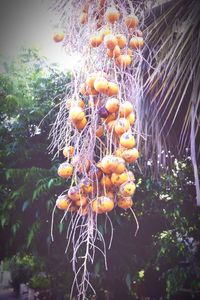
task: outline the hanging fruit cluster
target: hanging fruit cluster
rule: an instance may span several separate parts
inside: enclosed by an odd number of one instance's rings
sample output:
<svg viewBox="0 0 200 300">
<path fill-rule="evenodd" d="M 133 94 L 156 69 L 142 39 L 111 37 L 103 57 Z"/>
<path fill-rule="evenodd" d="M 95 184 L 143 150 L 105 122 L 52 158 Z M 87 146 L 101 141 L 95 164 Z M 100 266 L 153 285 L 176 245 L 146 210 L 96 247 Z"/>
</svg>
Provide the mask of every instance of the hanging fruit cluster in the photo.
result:
<svg viewBox="0 0 200 300">
<path fill-rule="evenodd" d="M 58 169 L 58 175 L 66 179 L 74 176 L 76 179 L 76 184 L 70 187 L 67 194 L 58 197 L 57 202 L 58 208 L 72 212 L 78 212 L 83 215 L 87 214 L 89 209 L 98 214 L 111 211 L 117 205 L 122 208 L 126 209 L 131 207 L 133 203 L 132 198 L 136 190 L 134 174 L 128 170 L 129 166 L 137 160 L 139 153 L 136 147 L 136 141 L 133 132 L 133 128 L 136 118 L 133 104 L 124 97 L 120 95 L 120 86 L 113 80 L 112 71 L 106 72 L 102 70 L 98 71 L 86 74 L 85 81 L 79 85 L 79 94 L 70 99 L 66 100 L 67 117 L 66 123 L 70 124 L 71 128 L 75 132 L 72 139 L 68 139 L 68 143 L 64 146 L 63 154 L 67 161 L 61 164 Z M 89 38 L 88 43 L 91 48 L 96 48 L 101 45 L 108 60 L 112 58 L 117 67 L 124 69 L 132 64 L 133 50 L 143 46 L 144 43 L 142 33 L 137 27 L 139 23 L 138 17 L 131 13 L 125 17 L 123 21 L 128 33 L 128 37 L 124 34 L 118 32 L 114 26 L 119 20 L 121 16 L 117 8 L 113 6 L 105 9 L 104 1 L 100 1 L 99 6 L 99 12 L 101 12 L 97 17 L 96 28 L 96 32 Z M 82 136 L 82 140 L 88 131 L 92 132 L 92 137 L 94 145 L 93 150 L 93 156 L 91 160 L 87 155 L 83 156 L 79 154 L 80 144 L 77 150 L 73 143 L 73 139 Z M 84 4 L 80 18 L 80 23 L 84 26 L 88 21 L 88 12 L 91 0 Z M 105 19 L 105 25 L 102 23 Z"/>
<path fill-rule="evenodd" d="M 77 253 L 80 246 L 85 243 L 88 247 L 85 249 L 96 249 L 95 242 L 97 237 L 105 244 L 97 225 L 97 216 L 104 213 L 107 219 L 109 213 L 117 206 L 123 209 L 130 209 L 135 217 L 132 199 L 136 189 L 136 185 L 132 165 L 137 161 L 139 154 L 137 147 L 137 130 L 135 126 L 137 119 L 137 104 L 135 92 L 137 89 L 135 75 L 137 56 L 144 44 L 143 35 L 139 28 L 139 19 L 133 12 L 128 13 L 120 1 L 114 1 L 110 7 L 105 0 L 97 1 L 85 1 L 78 17 L 80 25 L 77 25 L 77 19 L 74 19 L 72 32 L 65 36 L 53 37 L 56 42 L 64 40 L 64 46 L 70 46 L 73 54 L 77 49 L 82 55 L 84 62 L 83 68 L 73 73 L 74 77 L 70 92 L 67 93 L 52 131 L 53 138 L 53 148 L 57 142 L 59 150 L 63 149 L 64 162 L 58 166 L 58 175 L 63 179 L 71 181 L 71 186 L 57 198 L 56 206 L 66 214 L 71 212 L 72 220 L 69 237 L 73 241 L 75 249 L 72 260 L 75 274 L 74 282 L 80 295 L 84 299 L 90 277 L 86 271 L 86 263 L 95 255 L 87 253 L 83 258 L 83 264 L 78 270 L 76 269 Z M 78 285 L 77 276 L 80 271 L 83 267 L 83 275 Z M 78 230 L 81 232 L 77 242 L 73 240 Z M 106 258 L 104 246 L 102 252 Z"/>
</svg>

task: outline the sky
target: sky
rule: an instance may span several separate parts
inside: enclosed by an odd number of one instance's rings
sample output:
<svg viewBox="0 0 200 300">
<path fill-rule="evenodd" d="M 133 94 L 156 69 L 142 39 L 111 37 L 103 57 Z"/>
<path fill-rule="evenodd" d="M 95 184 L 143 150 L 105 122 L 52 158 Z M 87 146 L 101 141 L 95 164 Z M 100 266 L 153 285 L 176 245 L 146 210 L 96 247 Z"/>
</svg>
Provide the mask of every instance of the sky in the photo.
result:
<svg viewBox="0 0 200 300">
<path fill-rule="evenodd" d="M 21 46 L 29 47 L 33 46 L 39 48 L 41 54 L 47 57 L 50 62 L 57 62 L 61 69 L 73 68 L 70 62 L 73 60 L 68 59 L 60 43 L 55 43 L 53 40 L 53 34 L 61 29 L 56 28 L 56 22 L 55 15 L 48 10 L 49 0 L 0 0 L 0 53 L 7 57 L 9 59 L 15 57 L 19 53 Z"/>
</svg>

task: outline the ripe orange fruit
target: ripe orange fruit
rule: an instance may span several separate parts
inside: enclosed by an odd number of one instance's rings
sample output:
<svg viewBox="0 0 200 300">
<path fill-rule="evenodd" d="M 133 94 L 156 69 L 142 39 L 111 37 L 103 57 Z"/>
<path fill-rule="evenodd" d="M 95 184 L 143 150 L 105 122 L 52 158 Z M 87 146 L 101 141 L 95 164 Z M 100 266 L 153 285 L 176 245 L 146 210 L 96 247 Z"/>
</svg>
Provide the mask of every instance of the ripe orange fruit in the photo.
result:
<svg viewBox="0 0 200 300">
<path fill-rule="evenodd" d="M 136 15 L 132 14 L 131 14 L 127 16 L 126 15 L 125 22 L 126 26 L 129 28 L 134 28 L 138 26 L 139 22 L 138 17 Z"/>
<path fill-rule="evenodd" d="M 108 88 L 108 83 L 107 79 L 106 79 L 103 77 L 100 77 L 96 78 L 94 82 L 94 86 L 95 90 L 101 93 L 106 93 Z"/>
<path fill-rule="evenodd" d="M 108 34 L 110 35 L 106 35 L 104 38 L 104 43 L 105 47 L 111 50 L 113 50 L 117 44 L 117 40 L 115 36 L 112 34 Z"/>
<path fill-rule="evenodd" d="M 64 38 L 64 34 L 62 33 L 56 33 L 53 37 L 53 39 L 56 43 L 61 42 Z"/>
<path fill-rule="evenodd" d="M 89 74 L 89 75 L 86 80 L 86 83 L 88 87 L 93 88 L 94 86 L 94 82 L 97 77 L 97 73 L 93 73 Z"/>
<path fill-rule="evenodd" d="M 99 34 L 99 35 L 92 36 L 89 41 L 90 46 L 94 47 L 98 47 L 102 42 L 103 40 L 102 35 Z"/>
<path fill-rule="evenodd" d="M 119 157 L 115 157 L 115 165 L 112 167 L 112 171 L 115 173 L 120 174 L 124 172 L 125 172 L 126 168 L 124 159 Z"/>
<path fill-rule="evenodd" d="M 136 49 L 144 46 L 144 41 L 143 37 L 135 36 L 133 37 L 132 37 L 129 43 L 129 45 L 132 49 Z"/>
<path fill-rule="evenodd" d="M 81 159 L 79 155 L 75 155 L 77 156 L 73 156 L 71 163 L 72 165 L 76 170 L 77 171 L 81 173 L 85 172 L 89 172 L 88 171 L 90 167 L 90 162 L 87 158 L 83 157 Z"/>
<path fill-rule="evenodd" d="M 116 134 L 119 136 L 126 132 L 128 129 L 129 131 L 130 125 L 127 119 L 125 118 L 120 118 L 116 121 L 115 130 Z"/>
<path fill-rule="evenodd" d="M 124 48 L 125 47 L 127 42 L 126 37 L 122 34 L 117 34 L 116 37 L 118 46 L 121 48 Z"/>
<path fill-rule="evenodd" d="M 92 202 L 92 210 L 97 213 L 99 214 L 109 212 L 112 210 L 113 210 L 114 206 L 114 200 L 106 196 L 101 196 L 99 197 Z"/>
<path fill-rule="evenodd" d="M 129 48 L 127 48 L 127 55 L 132 56 L 133 56 L 133 51 Z"/>
<path fill-rule="evenodd" d="M 120 174 L 114 173 L 112 173 L 111 177 L 111 181 L 113 185 L 118 186 L 119 186 L 127 181 L 128 181 L 128 173 L 126 172 L 124 172 Z"/>
<path fill-rule="evenodd" d="M 136 185 L 132 182 L 127 182 L 123 184 L 122 184 L 119 189 L 120 194 L 122 197 L 126 197 L 133 196 L 133 193 L 134 195 L 136 189 Z"/>
<path fill-rule="evenodd" d="M 133 106 L 131 102 L 127 101 L 125 101 L 125 102 L 121 104 L 119 109 L 119 113 L 121 117 L 126 117 L 124 118 L 128 117 L 128 116 L 133 110 Z"/>
<path fill-rule="evenodd" d="M 135 148 L 131 149 L 128 149 L 123 152 L 122 157 L 127 163 L 131 163 L 135 162 L 138 158 L 139 157 L 139 153 L 137 149 Z"/>
<path fill-rule="evenodd" d="M 136 142 L 134 137 L 130 132 L 126 132 L 122 134 L 120 138 L 120 144 L 124 147 L 129 149 L 133 148 L 136 144 Z"/>
<path fill-rule="evenodd" d="M 86 197 L 82 195 L 81 196 L 78 200 L 75 201 L 75 205 L 81 207 L 83 207 L 87 205 L 87 201 L 88 202 Z"/>
<path fill-rule="evenodd" d="M 69 199 L 67 195 L 61 195 L 57 198 L 56 202 L 56 206 L 60 209 L 63 210 L 67 210 L 71 204 L 71 200 Z"/>
<path fill-rule="evenodd" d="M 113 58 L 113 50 L 109 49 L 107 49 L 106 53 L 108 57 Z"/>
<path fill-rule="evenodd" d="M 106 102 L 105 107 L 109 113 L 114 113 L 118 112 L 120 104 L 119 100 L 116 98 L 109 98 Z"/>
<path fill-rule="evenodd" d="M 89 171 L 88 172 L 88 178 L 92 180 L 92 182 L 96 181 L 101 178 L 103 174 L 100 168 L 96 165 L 92 164 L 90 167 Z"/>
<path fill-rule="evenodd" d="M 85 128 L 86 124 L 87 124 L 87 120 L 85 116 L 83 119 L 77 122 L 74 122 L 74 127 L 75 125 L 76 129 L 81 130 L 84 128 Z"/>
<path fill-rule="evenodd" d="M 110 188 L 112 185 L 111 178 L 107 175 L 103 175 L 103 176 L 100 181 L 101 185 L 106 188 Z"/>
<path fill-rule="evenodd" d="M 118 10 L 114 7 L 111 7 L 107 9 L 105 13 L 105 17 L 107 22 L 112 24 L 117 21 L 119 20 L 120 14 Z"/>
<path fill-rule="evenodd" d="M 116 58 L 120 56 L 121 55 L 121 51 L 119 46 L 117 44 L 113 50 L 113 57 Z"/>
<path fill-rule="evenodd" d="M 71 107 L 69 111 L 69 119 L 74 122 L 77 122 L 81 120 L 85 117 L 85 114 L 81 107 L 77 106 L 73 106 L 75 107 Z"/>
<path fill-rule="evenodd" d="M 71 200 L 75 201 L 80 199 L 81 194 L 80 192 L 80 188 L 77 186 L 73 186 L 69 188 L 68 192 L 68 196 Z"/>
<path fill-rule="evenodd" d="M 132 59 L 130 55 L 126 54 L 123 54 L 119 55 L 116 59 L 116 63 L 119 67 L 124 68 L 128 67 L 131 63 L 132 61 Z"/>
<path fill-rule="evenodd" d="M 104 156 L 101 162 L 100 167 L 102 171 L 106 174 L 111 174 L 113 172 L 113 168 L 114 168 L 116 163 L 115 161 L 115 157 L 112 155 L 108 155 Z"/>
<path fill-rule="evenodd" d="M 80 23 L 83 24 L 87 23 L 88 21 L 88 13 L 87 12 L 83 12 L 80 17 Z"/>
<path fill-rule="evenodd" d="M 108 88 L 106 92 L 106 95 L 110 96 L 109 97 L 117 95 L 119 92 L 119 88 L 117 84 L 112 82 L 108 82 Z"/>
<path fill-rule="evenodd" d="M 74 152 L 74 147 L 72 146 L 65 146 L 63 150 L 63 153 L 64 157 L 69 158 L 71 158 L 73 156 Z"/>
<path fill-rule="evenodd" d="M 104 132 L 104 127 L 101 125 L 100 124 L 97 128 L 96 132 L 96 136 L 100 138 L 101 137 L 103 136 Z"/>
<path fill-rule="evenodd" d="M 117 148 L 115 152 L 114 151 L 115 156 L 120 157 L 122 157 L 122 154 L 125 149 L 126 148 L 119 147 L 121 148 Z"/>
<path fill-rule="evenodd" d="M 136 117 L 134 112 L 131 112 L 127 117 L 127 119 L 132 127 L 133 124 L 134 125 Z"/>
<path fill-rule="evenodd" d="M 116 120 L 117 116 L 117 114 L 115 113 L 111 113 L 113 114 L 109 114 L 107 118 L 104 119 L 104 122 L 107 124 L 112 121 Z"/>
<path fill-rule="evenodd" d="M 94 199 L 91 203 L 91 207 L 93 211 L 94 212 L 98 214 L 102 214 L 103 212 L 100 208 L 99 201 L 96 199 Z"/>
<path fill-rule="evenodd" d="M 93 96 L 98 95 L 98 91 L 93 87 L 88 87 L 87 91 L 88 95 L 92 95 Z"/>
<path fill-rule="evenodd" d="M 63 178 L 67 178 L 71 176 L 73 172 L 73 166 L 70 164 L 66 162 L 62 163 L 61 163 L 58 169 L 58 175 Z"/>
<path fill-rule="evenodd" d="M 80 182 L 80 191 L 84 193 L 89 194 L 93 192 L 93 188 L 92 183 L 88 178 L 83 178 Z"/>
<path fill-rule="evenodd" d="M 133 205 L 133 201 L 131 197 L 121 197 L 119 198 L 117 203 L 120 208 L 127 209 L 131 208 Z"/>
</svg>

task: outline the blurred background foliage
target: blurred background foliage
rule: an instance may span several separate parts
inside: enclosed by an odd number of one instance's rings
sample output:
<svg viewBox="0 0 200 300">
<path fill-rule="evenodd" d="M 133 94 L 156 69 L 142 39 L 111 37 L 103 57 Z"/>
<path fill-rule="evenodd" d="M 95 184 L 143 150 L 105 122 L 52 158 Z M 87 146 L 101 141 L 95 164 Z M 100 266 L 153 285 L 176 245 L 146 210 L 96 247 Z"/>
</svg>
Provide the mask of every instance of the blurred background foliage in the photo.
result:
<svg viewBox="0 0 200 300">
<path fill-rule="evenodd" d="M 48 154 L 50 124 L 55 120 L 57 107 L 64 94 L 66 85 L 70 80 L 70 75 L 59 71 L 56 65 L 49 65 L 44 57 L 41 57 L 36 49 L 23 49 L 20 56 L 16 60 L 9 63 L 1 61 L 5 71 L 0 76 L 0 174 L 1 178 L 0 189 L 0 234 L 1 238 L 0 251 L 0 259 L 6 261 L 12 276 L 12 285 L 18 292 L 20 282 L 29 282 L 30 286 L 36 289 L 48 290 L 48 299 L 68 299 L 73 275 L 68 254 L 65 254 L 67 221 L 63 224 L 58 223 L 62 216 L 58 211 L 55 215 L 54 242 L 51 241 L 50 230 L 52 211 L 57 197 L 67 186 L 65 182 L 57 177 L 57 165 L 63 159 L 57 158 L 52 162 L 52 155 Z M 134 219 L 130 213 L 117 208 L 110 215 L 114 228 L 114 237 L 111 249 L 107 252 L 108 262 L 108 271 L 105 271 L 103 260 L 101 256 L 97 255 L 94 265 L 91 269 L 91 277 L 97 292 L 97 299 L 113 299 L 117 300 L 140 299 L 200 299 L 200 215 L 195 199 L 195 189 L 191 159 L 187 154 L 182 160 L 178 160 L 170 152 L 162 154 L 168 156 L 172 161 L 171 171 L 160 167 L 159 178 L 153 178 L 150 171 L 151 165 L 144 173 L 136 166 L 132 167 L 137 179 L 138 188 L 134 201 L 134 209 L 137 215 L 140 226 L 139 234 L 134 238 L 134 233 L 136 228 Z M 100 227 L 108 243 L 110 230 L 105 226 L 105 219 L 100 215 Z M 39 124 L 46 114 L 47 116 L 38 128 Z"/>
</svg>

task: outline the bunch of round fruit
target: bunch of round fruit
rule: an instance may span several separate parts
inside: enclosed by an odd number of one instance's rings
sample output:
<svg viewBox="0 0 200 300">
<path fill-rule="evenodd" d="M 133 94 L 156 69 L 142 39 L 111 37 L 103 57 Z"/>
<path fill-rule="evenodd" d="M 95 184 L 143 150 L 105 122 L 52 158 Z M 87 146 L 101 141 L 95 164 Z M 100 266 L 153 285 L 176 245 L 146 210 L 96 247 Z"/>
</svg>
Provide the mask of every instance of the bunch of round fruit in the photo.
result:
<svg viewBox="0 0 200 300">
<path fill-rule="evenodd" d="M 113 58 L 117 66 L 124 69 L 129 66 L 132 62 L 133 50 L 143 47 L 144 41 L 142 36 L 142 32 L 137 28 L 139 21 L 136 15 L 132 14 L 126 15 L 125 17 L 121 16 L 119 10 L 113 6 L 106 9 L 102 7 L 97 10 L 96 16 L 98 17 L 97 26 L 97 30 L 89 39 L 89 45 L 94 48 L 99 47 L 102 43 L 106 49 L 106 53 L 109 58 Z M 121 27 L 118 29 L 115 24 L 120 22 L 120 17 L 122 19 L 122 23 L 125 32 L 128 28 L 129 33 L 127 35 L 120 33 Z M 83 12 L 81 19 L 81 24 L 87 23 L 82 21 L 84 14 L 88 15 L 89 3 L 87 5 L 87 13 Z"/>
<path fill-rule="evenodd" d="M 68 111 L 68 118 L 67 122 L 73 125 L 74 129 L 77 130 L 77 136 L 80 135 L 83 129 L 89 130 L 92 125 L 92 120 L 96 119 L 96 130 L 94 138 L 95 146 L 101 141 L 101 152 L 98 146 L 94 151 L 95 156 L 93 160 L 78 154 L 78 152 L 73 145 L 68 143 L 63 150 L 63 154 L 67 161 L 61 164 L 58 169 L 58 175 L 63 178 L 67 179 L 73 175 L 76 177 L 77 184 L 70 187 L 67 194 L 57 198 L 57 207 L 66 211 L 77 212 L 83 215 L 87 214 L 89 210 L 99 214 L 111 211 L 117 205 L 122 208 L 126 209 L 131 207 L 133 203 L 132 198 L 135 192 L 136 187 L 134 181 L 134 176 L 132 172 L 128 170 L 128 165 L 133 163 L 137 160 L 139 153 L 135 147 L 136 143 L 132 130 L 135 120 L 135 115 L 133 105 L 128 101 L 121 102 L 118 97 L 118 85 L 105 79 L 107 76 L 102 77 L 102 73 L 97 72 L 89 75 L 84 84 L 84 92 L 81 86 L 81 90 L 84 96 L 90 94 L 87 89 L 94 90 L 98 93 L 98 97 L 90 97 L 82 99 L 81 98 L 75 101 L 67 100 L 66 106 Z M 89 99 L 92 101 L 93 109 L 90 109 L 90 104 Z M 111 147 L 108 152 L 108 143 Z"/>
</svg>

